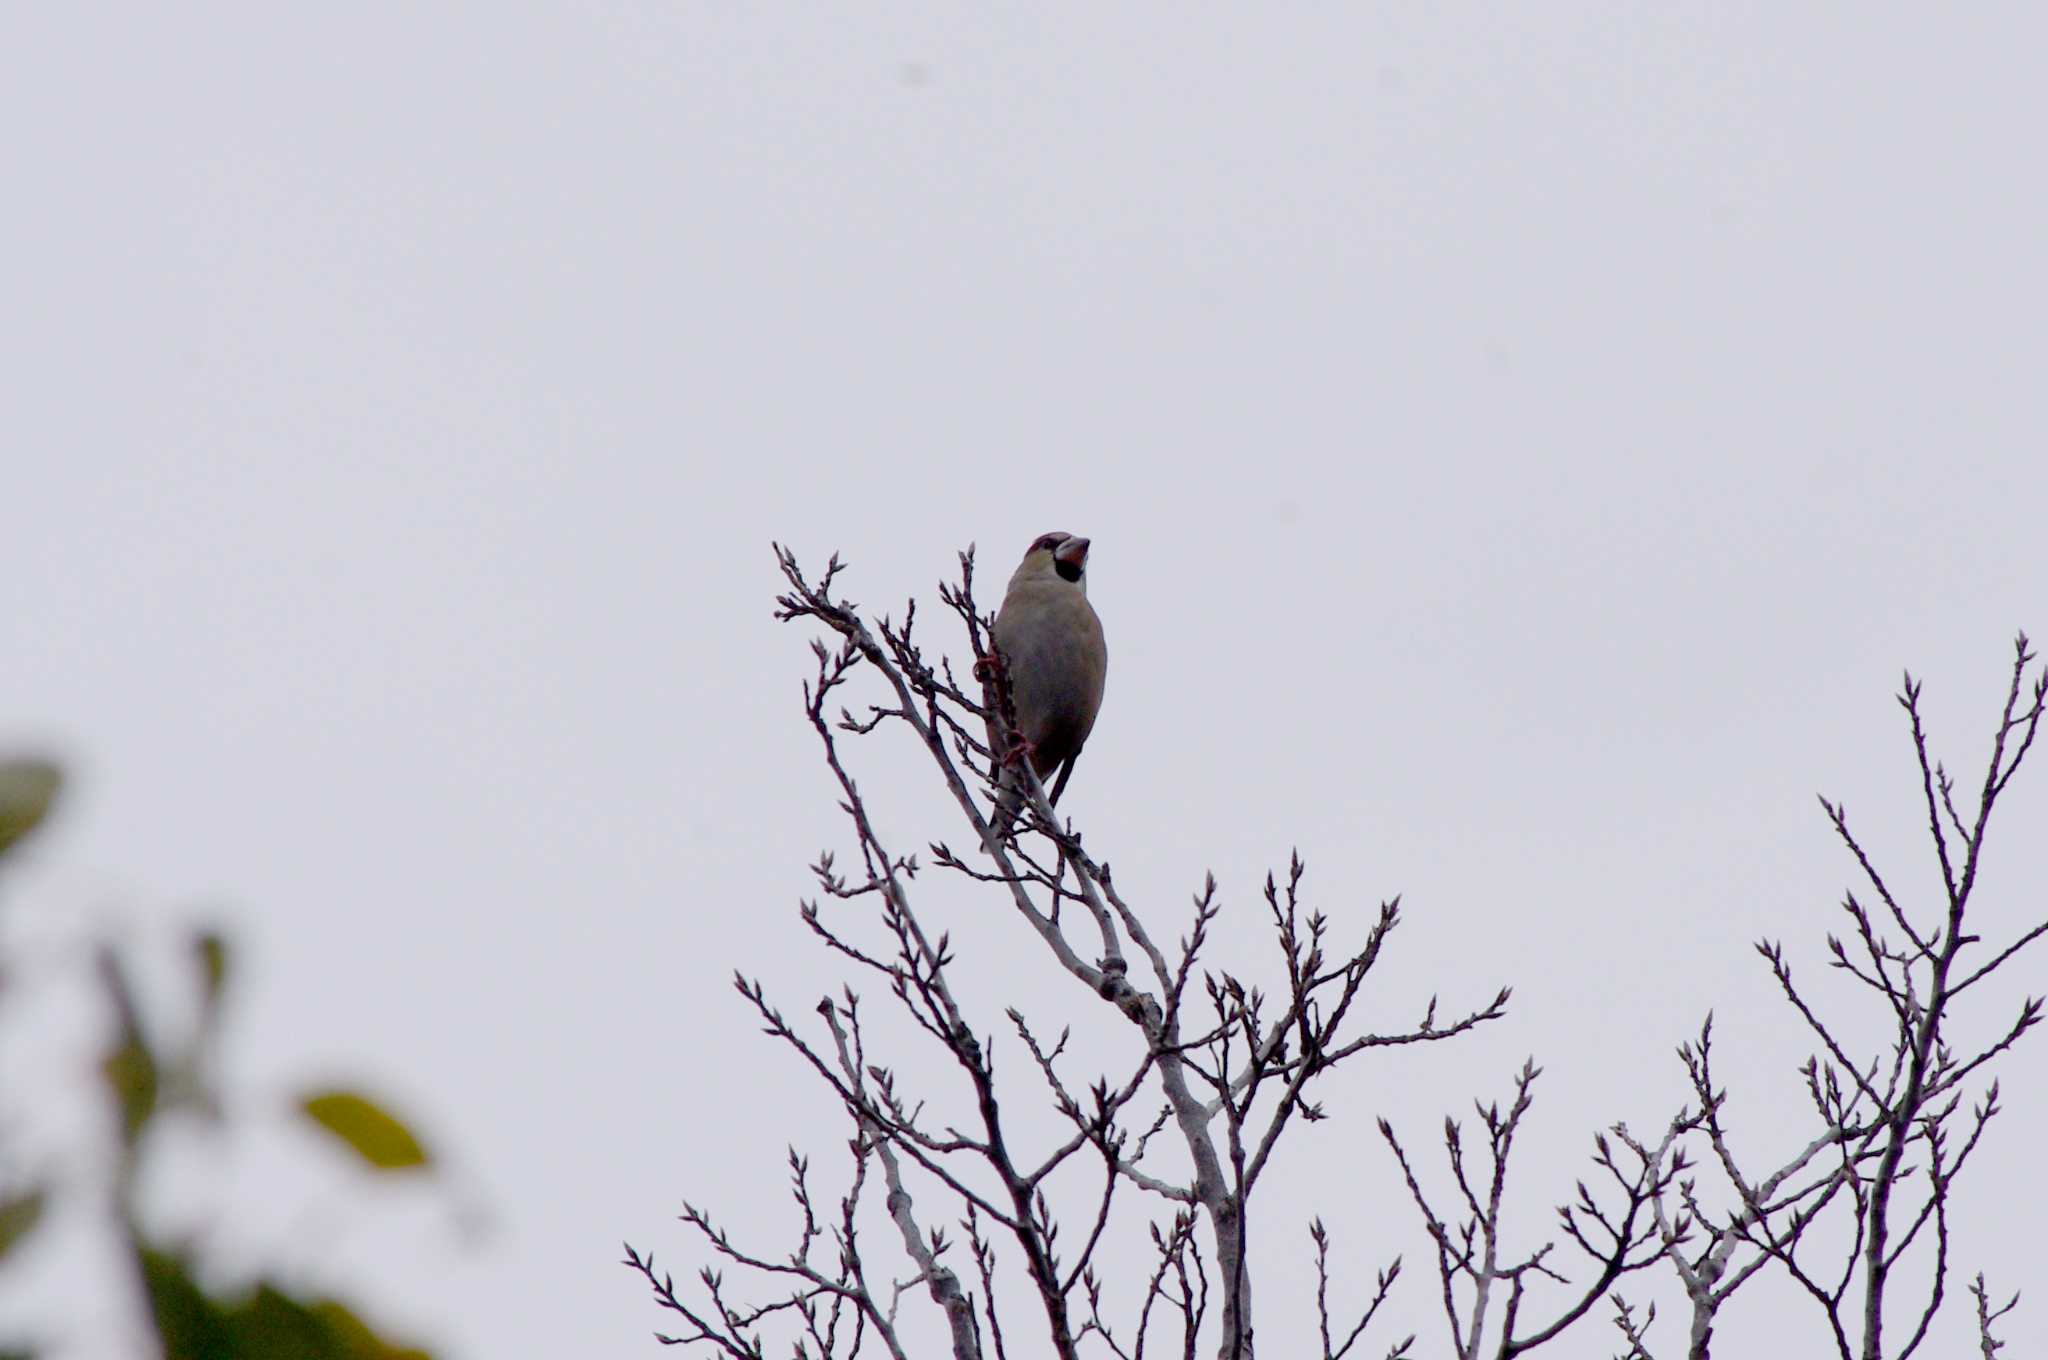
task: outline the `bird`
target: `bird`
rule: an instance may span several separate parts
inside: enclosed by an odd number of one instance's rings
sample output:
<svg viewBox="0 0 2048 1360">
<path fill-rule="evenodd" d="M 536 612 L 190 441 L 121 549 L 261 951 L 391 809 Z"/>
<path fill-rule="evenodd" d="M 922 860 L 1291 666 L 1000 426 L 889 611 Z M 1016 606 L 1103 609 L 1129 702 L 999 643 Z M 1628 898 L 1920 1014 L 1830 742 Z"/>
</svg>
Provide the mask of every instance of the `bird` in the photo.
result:
<svg viewBox="0 0 2048 1360">
<path fill-rule="evenodd" d="M 1035 538 L 1010 579 L 990 635 L 1007 669 L 1021 750 L 1013 750 L 997 716 L 990 717 L 991 747 L 1005 765 L 1026 757 L 1041 781 L 1058 771 L 1048 797 L 1056 804 L 1092 731 L 1103 700 L 1108 657 L 1101 621 L 1087 598 L 1086 570 L 1091 540 L 1055 530 Z M 1012 792 L 1000 801 L 999 832 L 1006 835 L 1022 799 Z"/>
</svg>

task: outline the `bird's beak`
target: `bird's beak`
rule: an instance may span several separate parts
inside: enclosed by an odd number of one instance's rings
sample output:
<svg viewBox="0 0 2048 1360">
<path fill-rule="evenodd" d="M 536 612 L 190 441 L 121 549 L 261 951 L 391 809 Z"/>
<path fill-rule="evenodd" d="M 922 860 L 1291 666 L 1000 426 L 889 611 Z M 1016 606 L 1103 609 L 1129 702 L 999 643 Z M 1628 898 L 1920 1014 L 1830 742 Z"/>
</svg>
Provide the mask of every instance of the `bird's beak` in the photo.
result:
<svg viewBox="0 0 2048 1360">
<path fill-rule="evenodd" d="M 1069 537 L 1054 550 L 1053 555 L 1056 562 L 1064 563 L 1079 568 L 1085 565 L 1090 545 L 1090 539 L 1079 537 Z"/>
</svg>

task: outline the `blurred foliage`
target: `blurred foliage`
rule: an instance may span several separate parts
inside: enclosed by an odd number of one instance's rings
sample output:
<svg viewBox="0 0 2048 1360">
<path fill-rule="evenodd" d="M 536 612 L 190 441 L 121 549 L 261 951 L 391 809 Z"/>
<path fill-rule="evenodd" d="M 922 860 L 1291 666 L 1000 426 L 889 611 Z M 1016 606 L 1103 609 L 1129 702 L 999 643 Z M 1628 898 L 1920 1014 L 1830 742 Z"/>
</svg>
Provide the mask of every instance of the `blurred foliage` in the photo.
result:
<svg viewBox="0 0 2048 1360">
<path fill-rule="evenodd" d="M 192 1280 L 187 1261 L 177 1255 L 145 1248 L 139 1253 L 153 1313 L 166 1356 L 174 1360 L 282 1360 L 430 1360 L 425 1351 L 392 1346 L 380 1339 L 345 1306 L 331 1300 L 299 1300 L 268 1283 L 260 1283 L 238 1300 L 206 1295 Z"/>
<path fill-rule="evenodd" d="M 119 1233 L 134 1268 L 135 1307 L 147 1313 L 164 1360 L 431 1360 L 427 1352 L 389 1342 L 341 1301 L 299 1293 L 269 1277 L 226 1287 L 203 1285 L 195 1252 L 160 1241 L 139 1221 L 134 1191 L 149 1162 L 152 1124 L 168 1110 L 189 1109 L 217 1122 L 222 1108 L 205 1073 L 230 972 L 228 941 L 215 931 L 199 931 L 191 939 L 200 1022 L 181 1044 L 154 1040 L 122 954 L 105 941 L 97 949 L 98 978 L 115 1023 L 114 1037 L 99 1064 L 118 1148 L 105 1173 L 113 1183 L 89 1188 L 102 1202 L 111 1197 Z M 427 1152 L 403 1121 L 360 1093 L 323 1088 L 300 1099 L 297 1109 L 314 1126 L 350 1147 L 373 1173 L 428 1166 Z M 45 821 L 63 783 L 60 769 L 44 759 L 0 760 L 0 861 Z M 0 1269 L 32 1241 L 52 1203 L 66 1198 L 71 1188 L 11 1181 L 9 1159 L 0 1156 Z M 0 1360 L 35 1360 L 39 1352 L 31 1338 L 0 1336 Z"/>
<path fill-rule="evenodd" d="M 13 1246 L 35 1228 L 41 1217 L 47 1194 L 38 1188 L 14 1194 L 0 1200 L 0 1261 L 4 1259 Z"/>
<path fill-rule="evenodd" d="M 404 1124 L 364 1097 L 348 1091 L 327 1091 L 303 1099 L 302 1108 L 309 1117 L 347 1144 L 369 1165 L 381 1171 L 425 1166 L 428 1155 Z"/>
<path fill-rule="evenodd" d="M 0 761 L 0 854 L 4 854 L 45 819 L 61 785 L 61 773 L 54 763 L 39 759 L 26 758 Z"/>
</svg>

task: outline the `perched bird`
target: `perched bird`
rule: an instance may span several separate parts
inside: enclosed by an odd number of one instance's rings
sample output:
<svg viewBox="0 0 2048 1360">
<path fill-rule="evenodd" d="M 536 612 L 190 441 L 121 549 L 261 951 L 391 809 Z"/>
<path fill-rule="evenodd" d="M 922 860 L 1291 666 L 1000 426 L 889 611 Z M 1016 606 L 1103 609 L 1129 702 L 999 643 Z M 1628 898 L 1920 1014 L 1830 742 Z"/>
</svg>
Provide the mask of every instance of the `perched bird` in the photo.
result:
<svg viewBox="0 0 2048 1360">
<path fill-rule="evenodd" d="M 991 722 L 992 748 L 1010 762 L 1026 757 L 1042 781 L 1058 770 L 1049 798 L 1056 803 L 1093 728 L 1104 694 L 1108 655 L 1101 623 L 1086 594 L 1086 569 L 1090 540 L 1054 531 L 1036 539 L 1011 577 L 993 627 L 992 638 L 1007 668 L 1022 751 L 1011 751 L 1008 737 Z M 1022 799 L 1014 794 L 1003 798 L 998 830 L 1006 834 Z"/>
</svg>

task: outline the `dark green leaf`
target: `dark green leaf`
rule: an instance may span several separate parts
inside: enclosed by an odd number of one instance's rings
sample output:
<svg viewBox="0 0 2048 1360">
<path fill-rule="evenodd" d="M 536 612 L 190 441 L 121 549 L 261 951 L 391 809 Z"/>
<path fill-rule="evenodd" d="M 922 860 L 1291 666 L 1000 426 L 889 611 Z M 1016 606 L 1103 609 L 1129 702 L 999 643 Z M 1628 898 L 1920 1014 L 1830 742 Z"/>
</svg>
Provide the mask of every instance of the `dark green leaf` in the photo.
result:
<svg viewBox="0 0 2048 1360">
<path fill-rule="evenodd" d="M 62 783 L 61 770 L 53 762 L 37 759 L 0 760 L 0 855 L 4 853 L 44 820 Z"/>
<path fill-rule="evenodd" d="M 35 1228 L 41 1216 L 45 1202 L 45 1193 L 39 1188 L 0 1200 L 0 1259 L 4 1259 L 13 1246 Z"/>
<path fill-rule="evenodd" d="M 228 964 L 227 943 L 219 932 L 203 929 L 194 936 L 193 944 L 201 967 L 204 999 L 209 1008 L 217 1004 L 225 984 Z"/>
<path fill-rule="evenodd" d="M 431 1360 L 424 1352 L 398 1348 L 386 1343 L 344 1306 L 327 1299 L 306 1304 L 264 1281 L 234 1313 L 235 1360 Z"/>
<path fill-rule="evenodd" d="M 109 1052 L 102 1062 L 102 1072 L 118 1103 L 124 1140 L 132 1145 L 156 1110 L 159 1086 L 158 1069 L 153 1055 L 138 1035 L 131 1034 L 120 1046 Z"/>
<path fill-rule="evenodd" d="M 311 1305 L 311 1312 L 323 1322 L 334 1336 L 346 1345 L 345 1354 L 370 1360 L 433 1360 L 427 1351 L 411 1348 L 394 1346 L 380 1338 L 347 1307 L 333 1300 L 322 1300 Z"/>
<path fill-rule="evenodd" d="M 138 1248 L 157 1331 L 162 1340 L 165 1360 L 239 1360 L 229 1316 L 192 1281 L 186 1263 L 178 1256 L 145 1247 Z"/>
<path fill-rule="evenodd" d="M 358 1354 L 303 1305 L 265 1282 L 233 1314 L 237 1360 L 352 1360 Z"/>
<path fill-rule="evenodd" d="M 160 1081 L 157 1061 L 143 1034 L 141 1016 L 125 965 L 111 945 L 103 943 L 97 951 L 96 964 L 109 1001 L 120 1023 L 120 1039 L 102 1060 L 101 1071 L 117 1100 L 124 1140 L 132 1147 L 158 1106 Z"/>
</svg>

